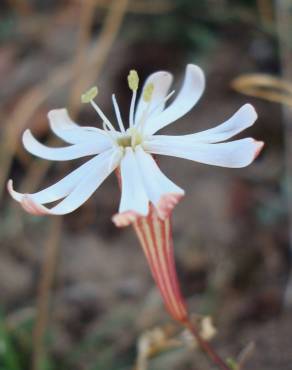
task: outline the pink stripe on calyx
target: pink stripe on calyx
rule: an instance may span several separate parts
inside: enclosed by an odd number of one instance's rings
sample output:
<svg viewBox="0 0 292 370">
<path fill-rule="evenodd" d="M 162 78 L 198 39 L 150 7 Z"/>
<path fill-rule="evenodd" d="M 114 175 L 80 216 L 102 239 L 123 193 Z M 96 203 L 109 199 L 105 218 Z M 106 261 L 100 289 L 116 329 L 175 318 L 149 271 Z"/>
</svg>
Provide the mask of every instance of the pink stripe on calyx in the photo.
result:
<svg viewBox="0 0 292 370">
<path fill-rule="evenodd" d="M 176 272 L 174 258 L 172 236 L 169 216 L 164 220 L 160 219 L 155 209 L 151 206 L 148 216 L 137 219 L 133 225 L 140 242 L 145 255 L 148 262 L 154 279 L 157 285 L 162 297 L 167 310 L 172 317 L 177 321 L 184 323 L 188 321 L 188 315 L 186 305 L 181 293 Z"/>
</svg>

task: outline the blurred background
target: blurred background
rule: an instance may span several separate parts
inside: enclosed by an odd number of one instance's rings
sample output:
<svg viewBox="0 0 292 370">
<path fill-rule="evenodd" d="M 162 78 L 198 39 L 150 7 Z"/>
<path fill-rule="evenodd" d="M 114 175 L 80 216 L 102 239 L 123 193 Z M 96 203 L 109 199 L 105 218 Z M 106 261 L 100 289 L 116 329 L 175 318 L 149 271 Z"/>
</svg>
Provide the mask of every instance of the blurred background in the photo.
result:
<svg viewBox="0 0 292 370">
<path fill-rule="evenodd" d="M 135 68 L 142 80 L 150 73 L 160 69 L 168 70 L 175 75 L 175 89 L 180 87 L 186 63 L 196 63 L 204 69 L 207 79 L 206 91 L 197 106 L 184 118 L 166 129 L 167 133 L 190 133 L 215 126 L 229 117 L 244 103 L 249 102 L 255 106 L 259 116 L 255 126 L 241 134 L 265 141 L 265 150 L 252 165 L 243 169 L 224 169 L 172 158 L 159 158 L 162 170 L 186 191 L 186 196 L 174 212 L 174 237 L 177 266 L 182 288 L 192 312 L 213 317 L 218 333 L 213 340 L 214 346 L 232 364 L 236 359 L 245 363 L 237 370 L 292 370 L 291 337 L 292 319 L 289 283 L 291 218 L 292 161 L 291 108 L 292 103 L 291 70 L 291 1 L 249 0 L 0 0 L 0 170 L 1 206 L 0 227 L 0 370 L 115 370 L 214 369 L 199 351 L 184 344 L 172 345 L 182 334 L 166 313 L 133 230 L 115 228 L 110 219 L 118 207 L 119 192 L 114 175 L 80 209 L 62 218 L 36 218 L 25 213 L 8 196 L 5 185 L 8 178 L 14 178 L 16 190 L 32 192 L 51 184 L 78 165 L 78 161 L 59 163 L 37 160 L 23 150 L 20 134 L 28 127 L 43 142 L 53 146 L 61 144 L 48 131 L 47 111 L 67 106 L 73 118 L 84 125 L 99 125 L 95 112 L 87 106 L 80 106 L 80 94 L 96 83 L 99 87 L 98 103 L 110 118 L 114 118 L 110 95 L 116 92 L 123 114 L 128 112 L 130 96 L 126 78 L 129 70 Z"/>
</svg>

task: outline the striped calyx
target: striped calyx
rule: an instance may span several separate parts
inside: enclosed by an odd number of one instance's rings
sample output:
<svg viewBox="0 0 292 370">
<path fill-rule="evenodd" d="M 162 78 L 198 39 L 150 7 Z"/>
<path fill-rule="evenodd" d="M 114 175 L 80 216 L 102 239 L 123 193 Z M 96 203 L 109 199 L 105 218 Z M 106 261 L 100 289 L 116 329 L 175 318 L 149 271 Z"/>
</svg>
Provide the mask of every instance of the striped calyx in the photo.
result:
<svg viewBox="0 0 292 370">
<path fill-rule="evenodd" d="M 164 301 L 167 310 L 172 317 L 176 320 L 183 323 L 187 322 L 188 316 L 186 305 L 181 293 L 176 272 L 174 258 L 172 234 L 170 217 L 162 221 L 159 217 L 157 213 L 153 207 L 150 207 L 150 211 L 147 217 L 139 217 L 134 223 L 134 228 L 141 244 L 145 255 L 149 264 L 153 277 L 159 289 Z"/>
</svg>

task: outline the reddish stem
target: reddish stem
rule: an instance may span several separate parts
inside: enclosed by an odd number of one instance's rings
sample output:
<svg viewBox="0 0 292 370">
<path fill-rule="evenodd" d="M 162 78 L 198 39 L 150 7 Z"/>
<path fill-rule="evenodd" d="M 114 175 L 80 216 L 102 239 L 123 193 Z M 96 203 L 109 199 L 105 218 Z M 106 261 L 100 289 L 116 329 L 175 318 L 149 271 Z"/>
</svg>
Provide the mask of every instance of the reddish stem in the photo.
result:
<svg viewBox="0 0 292 370">
<path fill-rule="evenodd" d="M 225 362 L 216 352 L 207 341 L 206 341 L 202 338 L 194 324 L 193 325 L 190 321 L 186 321 L 184 324 L 189 331 L 193 334 L 197 341 L 200 347 L 208 356 L 213 363 L 221 370 L 231 370 L 230 368 Z"/>
</svg>

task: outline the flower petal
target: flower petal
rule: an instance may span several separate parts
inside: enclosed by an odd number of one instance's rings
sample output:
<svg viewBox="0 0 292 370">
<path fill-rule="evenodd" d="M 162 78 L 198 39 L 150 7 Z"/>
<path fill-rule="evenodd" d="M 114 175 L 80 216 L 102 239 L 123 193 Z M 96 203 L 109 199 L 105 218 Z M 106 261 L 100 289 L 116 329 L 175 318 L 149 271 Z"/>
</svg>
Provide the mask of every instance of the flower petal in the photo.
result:
<svg viewBox="0 0 292 370">
<path fill-rule="evenodd" d="M 63 108 L 61 109 L 55 109 L 48 112 L 48 118 L 51 130 L 59 137 L 63 140 L 69 143 L 74 144 L 80 142 L 80 140 L 77 134 L 79 126 L 74 122 L 69 117 L 67 109 Z"/>
<path fill-rule="evenodd" d="M 147 117 L 158 114 L 163 111 L 164 107 L 164 99 L 165 99 L 173 79 L 171 73 L 164 71 L 160 71 L 150 75 L 145 82 L 140 98 L 137 105 L 135 116 L 135 124 L 138 124 L 146 110 L 148 111 Z M 154 86 L 152 97 L 150 102 L 148 103 L 143 100 L 144 88 L 150 84 L 153 84 Z"/>
<path fill-rule="evenodd" d="M 24 194 L 18 193 L 13 190 L 11 180 L 8 184 L 8 190 L 14 199 L 21 203 L 22 207 L 28 212 L 35 215 L 42 215 L 46 214 L 55 215 L 60 215 L 69 213 L 73 211 L 83 204 L 117 166 L 120 160 L 121 155 L 119 151 L 111 149 L 103 153 L 92 159 L 91 163 L 87 166 L 81 167 L 56 184 L 37 193 L 31 194 Z M 62 201 L 52 208 L 50 209 L 42 205 L 42 201 L 45 203 L 65 197 Z M 52 193 L 53 190 L 57 193 Z"/>
<path fill-rule="evenodd" d="M 207 143 L 188 143 L 184 140 L 179 140 L 177 136 L 174 141 L 173 137 L 160 135 L 161 136 L 155 136 L 144 143 L 144 149 L 149 152 L 156 154 L 167 155 L 191 160 L 207 164 L 225 167 L 238 168 L 247 166 L 254 160 L 262 148 L 264 143 L 260 141 L 257 141 L 251 138 L 247 138 L 224 143 L 211 144 Z"/>
<path fill-rule="evenodd" d="M 120 204 L 119 209 L 119 213 L 113 216 L 112 221 L 119 227 L 129 225 L 132 221 L 133 223 L 138 216 L 144 216 L 148 214 L 149 202 L 144 187 L 136 158 L 132 148 L 128 147 L 125 150 L 125 154 L 121 162 L 120 168 L 121 170 L 121 180 L 122 192 Z"/>
<path fill-rule="evenodd" d="M 198 133 L 182 136 L 186 139 L 190 139 L 196 141 L 196 142 L 213 143 L 219 142 L 227 140 L 232 137 L 239 133 L 245 129 L 253 125 L 257 118 L 257 114 L 254 108 L 251 104 L 245 104 L 230 118 L 226 121 L 219 125 L 213 128 Z"/>
<path fill-rule="evenodd" d="M 63 109 L 58 109 L 52 110 L 48 113 L 48 117 L 51 129 L 57 136 L 66 142 L 72 144 L 76 144 L 87 140 L 91 140 L 108 142 L 109 140 L 103 131 L 95 127 L 83 127 L 71 120 L 66 109 L 62 108 Z"/>
<path fill-rule="evenodd" d="M 65 197 L 71 192 L 82 179 L 86 174 L 93 170 L 95 165 L 99 160 L 99 156 L 96 156 L 79 167 L 70 173 L 62 179 L 56 183 L 38 192 L 29 194 L 29 196 L 34 202 L 41 203 L 50 203 Z M 25 194 L 17 192 L 13 189 L 13 183 L 10 179 L 7 185 L 11 196 L 17 201 L 20 202 Z"/>
<path fill-rule="evenodd" d="M 65 147 L 59 148 L 52 148 L 45 145 L 37 141 L 30 131 L 31 130 L 26 130 L 23 135 L 23 144 L 27 151 L 34 155 L 44 159 L 50 160 L 61 161 L 70 160 L 87 156 L 91 155 L 95 155 L 109 148 L 111 144 L 110 141 L 104 141 L 103 143 L 97 142 L 92 138 L 88 141 L 83 142 Z"/>
<path fill-rule="evenodd" d="M 203 92 L 205 85 L 205 80 L 203 72 L 199 67 L 195 65 L 189 64 L 186 69 L 185 78 L 181 89 L 178 95 L 171 105 L 166 108 L 163 112 L 152 117 L 145 125 L 145 133 L 150 135 L 155 133 L 159 130 L 181 117 L 191 110 L 193 106 L 197 103 Z"/>
<path fill-rule="evenodd" d="M 137 146 L 135 152 L 139 164 L 139 168 L 141 172 L 143 181 L 146 191 L 147 195 L 150 200 L 155 206 L 157 210 L 158 214 L 161 219 L 166 219 L 176 204 L 177 204 L 184 194 L 184 190 L 179 187 L 166 177 L 160 170 L 155 161 L 150 154 L 146 153 L 140 146 Z"/>
</svg>

